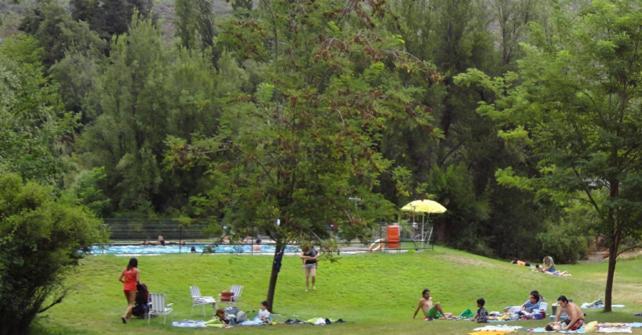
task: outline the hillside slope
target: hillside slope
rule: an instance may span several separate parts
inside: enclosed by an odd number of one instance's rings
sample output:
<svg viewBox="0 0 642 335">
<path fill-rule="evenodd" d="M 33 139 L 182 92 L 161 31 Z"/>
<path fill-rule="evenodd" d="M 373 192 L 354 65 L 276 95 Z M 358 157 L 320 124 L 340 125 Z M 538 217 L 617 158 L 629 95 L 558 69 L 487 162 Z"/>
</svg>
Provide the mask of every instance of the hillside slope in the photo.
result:
<svg viewBox="0 0 642 335">
<path fill-rule="evenodd" d="M 603 295 L 606 266 L 604 263 L 567 266 L 561 266 L 562 270 L 570 271 L 574 276 L 564 278 L 552 277 L 507 263 L 445 248 L 437 248 L 433 251 L 410 254 L 368 254 L 343 257 L 337 262 L 322 261 L 319 267 L 318 290 L 310 292 L 304 292 L 304 280 L 299 258 L 286 257 L 278 284 L 275 307 L 282 316 L 304 319 L 319 316 L 349 320 L 349 324 L 320 328 L 310 327 L 298 328 L 296 333 L 369 333 L 387 328 L 405 333 L 425 333 L 425 329 L 434 329 L 440 333 L 459 334 L 474 327 L 468 322 L 427 322 L 411 319 L 420 291 L 425 287 L 430 287 L 436 301 L 440 301 L 446 310 L 458 313 L 467 308 L 473 308 L 477 297 L 486 297 L 488 310 L 499 310 L 505 306 L 523 303 L 531 289 L 538 289 L 550 303 L 561 293 L 578 302 L 591 301 Z M 188 285 L 199 285 L 204 294 L 214 295 L 233 284 L 240 284 L 246 287 L 238 307 L 251 313 L 264 298 L 271 264 L 271 256 L 170 255 L 139 257 L 142 280 L 147 284 L 152 292 L 163 292 L 174 305 L 173 319 L 198 318 L 198 310 L 192 316 Z M 114 256 L 98 256 L 85 259 L 79 271 L 68 279 L 73 291 L 64 302 L 39 319 L 40 333 L 47 334 L 66 333 L 96 334 L 149 333 L 173 333 L 178 331 L 155 320 L 149 328 L 145 322 L 136 320 L 127 325 L 121 325 L 119 318 L 125 304 L 117 277 L 128 259 Z M 642 308 L 642 258 L 620 262 L 616 279 L 615 302 L 628 305 L 626 309 L 609 315 L 593 311 L 589 312 L 589 319 L 597 319 L 625 321 L 632 318 L 632 312 Z M 229 333 L 247 333 L 282 332 L 287 325 L 257 329 L 240 329 L 224 330 Z M 179 332 L 198 333 L 220 331 L 209 329 Z M 537 326 L 531 322 L 526 326 Z"/>
</svg>

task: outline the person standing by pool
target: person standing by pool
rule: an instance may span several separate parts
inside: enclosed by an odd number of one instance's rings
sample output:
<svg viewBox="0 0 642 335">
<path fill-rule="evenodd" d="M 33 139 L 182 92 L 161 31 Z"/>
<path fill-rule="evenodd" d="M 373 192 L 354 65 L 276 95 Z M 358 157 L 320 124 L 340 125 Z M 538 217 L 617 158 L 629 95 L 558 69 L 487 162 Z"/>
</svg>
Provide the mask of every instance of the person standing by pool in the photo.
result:
<svg viewBox="0 0 642 335">
<path fill-rule="evenodd" d="M 318 253 L 313 246 L 306 246 L 308 245 L 302 247 L 302 255 L 300 256 L 303 262 L 306 280 L 306 292 L 310 289 L 310 280 L 312 284 L 312 290 L 315 290 L 316 276 L 317 263 Z"/>
<path fill-rule="evenodd" d="M 256 253 L 260 253 L 261 251 L 261 244 L 262 242 L 260 238 L 257 238 L 255 242 L 256 243 L 252 245 L 252 252 Z"/>
<path fill-rule="evenodd" d="M 129 261 L 128 265 L 122 272 L 118 280 L 123 283 L 123 288 L 124 292 L 128 305 L 124 315 L 121 317 L 122 323 L 127 323 L 127 320 L 132 316 L 132 310 L 134 306 L 137 288 L 137 284 L 140 278 L 140 273 L 137 267 L 138 265 L 136 258 L 132 257 Z"/>
</svg>

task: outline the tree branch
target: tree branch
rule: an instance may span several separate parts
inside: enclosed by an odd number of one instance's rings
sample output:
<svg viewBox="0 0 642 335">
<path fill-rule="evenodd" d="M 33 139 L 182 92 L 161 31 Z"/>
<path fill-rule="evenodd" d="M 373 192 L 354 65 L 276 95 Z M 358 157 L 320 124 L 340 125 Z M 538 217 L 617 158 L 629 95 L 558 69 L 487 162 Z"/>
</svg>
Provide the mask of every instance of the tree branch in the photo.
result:
<svg viewBox="0 0 642 335">
<path fill-rule="evenodd" d="M 583 190 L 586 194 L 589 199 L 590 202 L 598 213 L 598 214 L 602 215 L 602 211 L 601 209 L 593 197 L 590 191 L 590 190 L 582 179 L 579 173 L 575 167 L 573 167 L 575 166 L 571 167 L 575 175 L 583 186 Z"/>
<path fill-rule="evenodd" d="M 62 302 L 63 298 L 65 297 L 68 292 L 68 291 L 66 288 L 52 303 L 45 307 L 40 308 L 38 311 L 38 313 L 42 313 L 46 311 L 52 307 Z"/>
<path fill-rule="evenodd" d="M 637 249 L 642 248 L 642 244 L 638 244 L 618 251 L 617 254 L 617 256 L 618 256 L 628 251 L 634 250 Z"/>
</svg>

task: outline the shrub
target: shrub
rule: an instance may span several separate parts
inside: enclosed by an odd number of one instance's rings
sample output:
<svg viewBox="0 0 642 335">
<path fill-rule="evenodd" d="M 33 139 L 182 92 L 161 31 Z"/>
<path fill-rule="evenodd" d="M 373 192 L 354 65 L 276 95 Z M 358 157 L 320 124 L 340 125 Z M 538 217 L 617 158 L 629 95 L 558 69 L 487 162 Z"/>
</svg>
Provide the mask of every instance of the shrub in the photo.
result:
<svg viewBox="0 0 642 335">
<path fill-rule="evenodd" d="M 586 256 L 588 249 L 588 243 L 587 239 L 579 226 L 563 221 L 557 224 L 550 224 L 546 232 L 540 233 L 536 236 L 541 245 L 544 256 L 548 255 L 553 257 L 556 262 L 565 263 L 575 263 Z"/>
<path fill-rule="evenodd" d="M 24 182 L 17 174 L 7 174 L 0 177 L 0 334 L 25 334 L 35 316 L 63 300 L 66 290 L 62 285 L 63 275 L 77 264 L 82 255 L 81 249 L 100 240 L 103 235 L 100 228 L 100 221 L 84 207 L 72 205 L 55 197 L 52 188 L 40 185 L 34 182 Z"/>
</svg>

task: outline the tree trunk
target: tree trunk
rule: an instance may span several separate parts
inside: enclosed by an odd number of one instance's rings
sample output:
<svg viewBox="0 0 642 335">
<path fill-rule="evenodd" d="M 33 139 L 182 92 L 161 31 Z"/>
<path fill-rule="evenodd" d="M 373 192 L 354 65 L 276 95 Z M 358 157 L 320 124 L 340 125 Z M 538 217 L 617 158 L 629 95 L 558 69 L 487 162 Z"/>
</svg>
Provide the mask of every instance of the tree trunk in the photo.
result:
<svg viewBox="0 0 642 335">
<path fill-rule="evenodd" d="M 273 308 L 274 296 L 277 282 L 279 273 L 281 268 L 282 260 L 285 248 L 285 244 L 281 241 L 277 241 L 274 255 L 272 268 L 267 295 L 268 308 L 273 313 Z"/>
<path fill-rule="evenodd" d="M 605 293 L 604 306 L 604 312 L 612 312 L 612 294 L 616 263 L 617 259 L 617 246 L 614 240 L 609 248 L 609 256 L 607 276 Z"/>
<path fill-rule="evenodd" d="M 28 332 L 31 321 L 27 322 L 22 319 L 17 320 L 15 317 L 7 317 L 5 318 L 0 318 L 2 321 L 2 326 L 0 326 L 0 335 L 28 334 Z"/>
<path fill-rule="evenodd" d="M 610 220 L 611 235 L 611 239 L 609 247 L 609 258 L 606 284 L 604 302 L 604 312 L 612 312 L 612 295 L 614 278 L 616 265 L 621 237 L 621 227 L 618 223 L 618 219 L 613 208 L 609 208 L 608 220 Z M 617 198 L 619 195 L 619 182 L 616 180 L 610 180 L 610 199 Z"/>
</svg>

